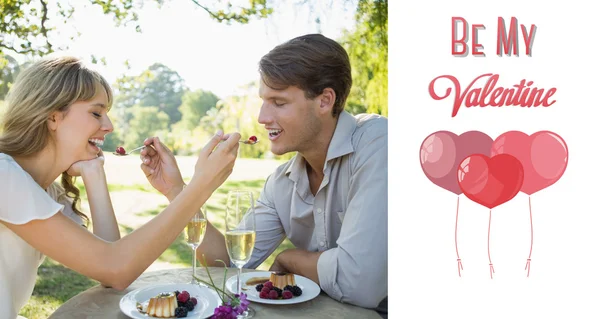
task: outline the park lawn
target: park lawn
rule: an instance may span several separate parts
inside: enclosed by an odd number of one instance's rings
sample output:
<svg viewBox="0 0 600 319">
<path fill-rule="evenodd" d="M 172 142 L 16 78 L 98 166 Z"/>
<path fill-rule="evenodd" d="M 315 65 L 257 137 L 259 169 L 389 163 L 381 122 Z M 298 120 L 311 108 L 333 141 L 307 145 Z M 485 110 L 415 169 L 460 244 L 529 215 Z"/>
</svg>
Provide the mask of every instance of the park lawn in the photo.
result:
<svg viewBox="0 0 600 319">
<path fill-rule="evenodd" d="M 34 292 L 28 303 L 19 314 L 29 319 L 38 319 L 47 318 L 61 305 L 72 297 L 85 290 L 98 284 L 98 282 L 81 275 L 48 258 L 47 257 L 38 270 L 38 276 Z M 263 186 L 264 180 L 235 181 L 227 181 L 213 194 L 206 204 L 209 219 L 222 233 L 224 229 L 223 219 L 225 213 L 224 209 L 227 191 L 235 189 L 249 189 L 258 196 Z M 192 252 L 185 242 L 182 233 L 157 260 L 157 262 L 168 263 L 174 267 L 190 267 L 192 262 Z M 137 184 L 124 186 L 120 184 L 109 184 L 109 189 L 112 194 L 122 191 L 131 191 L 151 193 L 159 197 L 163 196 L 149 186 Z M 276 255 L 286 249 L 295 247 L 286 239 L 269 258 L 258 267 L 259 270 L 268 270 Z M 164 205 L 160 205 L 154 209 L 144 211 L 136 214 L 143 221 L 156 215 L 164 209 Z M 135 226 L 124 224 L 119 224 L 123 236 L 133 231 Z M 83 208 L 87 203 L 84 191 L 82 193 Z M 83 191 L 83 187 L 79 182 L 78 187 Z"/>
</svg>

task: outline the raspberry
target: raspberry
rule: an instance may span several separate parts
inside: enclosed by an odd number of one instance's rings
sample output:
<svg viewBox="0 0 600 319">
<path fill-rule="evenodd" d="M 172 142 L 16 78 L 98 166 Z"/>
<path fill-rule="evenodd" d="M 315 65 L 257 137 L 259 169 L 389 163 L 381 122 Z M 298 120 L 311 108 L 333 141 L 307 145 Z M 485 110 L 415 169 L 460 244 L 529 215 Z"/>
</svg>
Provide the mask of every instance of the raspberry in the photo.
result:
<svg viewBox="0 0 600 319">
<path fill-rule="evenodd" d="M 186 301 L 184 305 L 186 307 L 188 311 L 192 311 L 194 309 L 195 305 L 191 299 L 188 299 L 187 303 Z"/>
<path fill-rule="evenodd" d="M 256 286 L 256 290 L 259 292 L 262 290 L 264 285 L 263 284 L 259 284 Z"/>
<path fill-rule="evenodd" d="M 262 299 L 268 299 L 269 295 L 269 293 L 267 292 L 262 291 L 259 293 L 259 297 Z"/>
<path fill-rule="evenodd" d="M 121 155 L 125 155 L 126 153 L 125 149 L 122 147 L 120 146 L 116 148 L 116 153 Z"/>
<path fill-rule="evenodd" d="M 267 287 L 263 287 L 261 290 L 261 292 L 264 292 L 268 294 L 268 293 L 272 290 Z"/>
<path fill-rule="evenodd" d="M 292 291 L 293 286 L 290 285 L 286 285 L 283 290 L 285 291 L 286 290 Z"/>
<path fill-rule="evenodd" d="M 269 299 L 278 299 L 279 295 L 278 294 L 275 290 L 271 290 L 268 294 Z"/>
<path fill-rule="evenodd" d="M 291 291 L 294 296 L 298 296 L 302 295 L 302 290 L 301 288 L 297 286 L 293 286 L 292 290 Z"/>
<path fill-rule="evenodd" d="M 190 300 L 192 301 L 194 305 L 197 305 L 197 301 L 198 302 L 196 298 L 194 297 L 193 296 Z"/>
<path fill-rule="evenodd" d="M 268 281 L 262 286 L 267 287 L 270 289 L 274 288 L 273 287 L 273 283 L 269 281 Z"/>
<path fill-rule="evenodd" d="M 283 299 L 291 299 L 293 296 L 292 292 L 288 290 L 284 290 L 286 291 L 283 291 L 282 296 Z"/>
<path fill-rule="evenodd" d="M 187 317 L 188 311 L 189 310 L 185 307 L 177 307 L 175 310 L 175 315 L 178 319 L 179 318 Z"/>
<path fill-rule="evenodd" d="M 183 291 L 177 296 L 177 300 L 183 303 L 187 302 L 189 300 L 190 296 L 188 292 L 187 291 Z"/>
<path fill-rule="evenodd" d="M 250 136 L 248 140 L 254 143 L 256 143 L 257 139 L 257 137 L 255 136 Z"/>
<path fill-rule="evenodd" d="M 282 295 L 282 291 L 281 289 L 277 287 L 273 287 L 273 290 L 277 292 L 278 293 L 278 297 L 281 297 Z"/>
</svg>

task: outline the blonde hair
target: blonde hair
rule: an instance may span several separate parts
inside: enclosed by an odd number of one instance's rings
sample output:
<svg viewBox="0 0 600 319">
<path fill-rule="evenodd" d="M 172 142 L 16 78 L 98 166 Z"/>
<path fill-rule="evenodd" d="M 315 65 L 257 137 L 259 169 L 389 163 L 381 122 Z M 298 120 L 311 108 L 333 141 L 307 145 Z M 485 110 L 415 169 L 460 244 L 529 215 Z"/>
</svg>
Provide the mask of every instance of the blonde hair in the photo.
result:
<svg viewBox="0 0 600 319">
<path fill-rule="evenodd" d="M 94 98 L 100 89 L 104 89 L 108 97 L 107 109 L 111 107 L 113 100 L 112 91 L 109 84 L 99 73 L 84 66 L 79 59 L 72 57 L 57 57 L 59 58 L 43 59 L 34 63 L 19 74 L 15 82 L 6 96 L 5 111 L 0 122 L 0 152 L 13 156 L 28 156 L 38 153 L 47 145 L 50 135 L 47 122 L 52 113 L 57 111 L 66 112 L 72 104 L 78 101 L 86 101 Z M 80 191 L 74 184 L 74 178 L 63 171 L 61 180 L 61 184 L 66 196 L 73 199 L 72 207 L 74 212 L 86 220 L 86 225 L 89 220 L 77 207 L 80 200 Z"/>
</svg>

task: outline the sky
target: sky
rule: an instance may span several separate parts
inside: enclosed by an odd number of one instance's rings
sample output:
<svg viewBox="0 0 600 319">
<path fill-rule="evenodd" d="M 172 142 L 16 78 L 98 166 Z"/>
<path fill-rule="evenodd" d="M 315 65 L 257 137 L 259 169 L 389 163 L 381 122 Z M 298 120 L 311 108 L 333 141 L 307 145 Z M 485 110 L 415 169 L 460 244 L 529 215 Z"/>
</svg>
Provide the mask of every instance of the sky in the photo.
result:
<svg viewBox="0 0 600 319">
<path fill-rule="evenodd" d="M 354 15 L 355 5 L 347 5 L 347 10 L 342 9 L 343 0 L 335 0 L 332 8 L 316 0 L 311 16 L 308 4 L 301 7 L 281 3 L 272 16 L 267 19 L 253 21 L 245 25 L 234 24 L 230 25 L 219 23 L 208 16 L 206 12 L 189 0 L 167 0 L 161 9 L 149 1 L 139 13 L 139 22 L 143 33 L 136 32 L 134 26 L 117 27 L 111 17 L 103 14 L 98 6 L 92 6 L 82 1 L 78 3 L 74 15 L 66 26 L 59 26 L 60 33 L 54 39 L 59 46 L 69 44 L 68 50 L 58 50 L 55 55 L 73 55 L 90 62 L 92 55 L 106 58 L 106 65 L 94 65 L 112 84 L 122 74 L 137 75 L 154 63 L 159 62 L 178 72 L 191 90 L 210 90 L 222 98 L 235 93 L 238 87 L 258 79 L 257 65 L 260 58 L 275 46 L 294 37 L 309 33 L 320 33 L 335 39 L 340 37 L 343 29 L 354 29 Z M 320 28 L 314 21 L 314 12 L 322 15 Z M 73 42 L 67 38 L 76 32 L 81 33 Z M 131 67 L 129 71 L 124 65 L 127 59 Z"/>
</svg>

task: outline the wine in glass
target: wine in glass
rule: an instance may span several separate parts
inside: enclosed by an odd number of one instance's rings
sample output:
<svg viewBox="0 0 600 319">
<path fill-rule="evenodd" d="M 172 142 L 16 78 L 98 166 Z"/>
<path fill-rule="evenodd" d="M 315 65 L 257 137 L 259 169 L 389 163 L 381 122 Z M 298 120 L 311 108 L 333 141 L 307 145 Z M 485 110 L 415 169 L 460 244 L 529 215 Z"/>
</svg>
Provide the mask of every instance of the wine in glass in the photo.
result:
<svg viewBox="0 0 600 319">
<path fill-rule="evenodd" d="M 186 243 L 192 248 L 193 252 L 192 278 L 190 283 L 195 284 L 201 284 L 195 279 L 196 273 L 196 262 L 197 258 L 196 253 L 197 248 L 199 247 L 204 237 L 206 230 L 207 221 L 202 209 L 194 215 L 188 222 L 185 228 L 184 232 Z"/>
<path fill-rule="evenodd" d="M 241 269 L 250 259 L 254 248 L 256 233 L 255 229 L 254 202 L 252 193 L 248 191 L 235 190 L 228 193 L 225 218 L 226 230 L 225 235 L 227 251 L 231 261 L 238 268 L 237 281 L 237 294 L 241 294 Z M 254 311 L 251 307 L 237 318 L 252 318 L 254 315 Z"/>
</svg>

